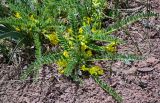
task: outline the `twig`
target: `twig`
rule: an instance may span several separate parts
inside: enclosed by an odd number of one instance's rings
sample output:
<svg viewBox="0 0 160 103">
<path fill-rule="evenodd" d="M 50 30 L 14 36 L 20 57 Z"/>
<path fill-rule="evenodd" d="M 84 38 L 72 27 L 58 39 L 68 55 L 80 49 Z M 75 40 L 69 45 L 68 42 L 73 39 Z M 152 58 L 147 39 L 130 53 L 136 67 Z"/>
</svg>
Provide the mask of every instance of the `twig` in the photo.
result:
<svg viewBox="0 0 160 103">
<path fill-rule="evenodd" d="M 120 11 L 130 13 L 134 12 L 138 12 L 138 11 L 142 10 L 142 8 L 146 7 L 142 5 L 142 6 L 134 8 L 128 9 L 117 9 Z"/>
</svg>

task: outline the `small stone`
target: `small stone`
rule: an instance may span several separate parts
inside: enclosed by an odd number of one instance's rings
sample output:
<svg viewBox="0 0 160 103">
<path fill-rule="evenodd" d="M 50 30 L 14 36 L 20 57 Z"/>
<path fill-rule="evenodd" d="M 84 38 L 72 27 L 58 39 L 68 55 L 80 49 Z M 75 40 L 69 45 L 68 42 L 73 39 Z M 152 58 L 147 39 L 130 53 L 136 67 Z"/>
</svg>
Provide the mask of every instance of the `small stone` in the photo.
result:
<svg viewBox="0 0 160 103">
<path fill-rule="evenodd" d="M 146 75 L 142 77 L 142 79 L 149 80 L 150 76 L 148 75 Z"/>
<path fill-rule="evenodd" d="M 130 75 L 128 74 L 134 74 L 137 70 L 137 68 L 135 67 L 133 67 L 128 70 L 124 70 L 124 72 L 123 70 L 124 74 Z"/>
<path fill-rule="evenodd" d="M 112 99 L 112 96 L 107 96 L 109 97 L 105 99 L 107 99 L 107 101 L 112 101 L 113 97 Z"/>
<path fill-rule="evenodd" d="M 119 70 L 115 67 L 112 67 L 112 72 L 117 72 Z"/>
<path fill-rule="evenodd" d="M 160 63 L 156 65 L 155 66 L 154 68 L 160 70 Z"/>
<path fill-rule="evenodd" d="M 61 85 L 60 84 L 56 84 L 55 87 L 60 87 Z"/>
<path fill-rule="evenodd" d="M 147 64 L 153 65 L 158 63 L 160 61 L 154 57 L 151 57 L 146 60 Z"/>
<path fill-rule="evenodd" d="M 115 82 L 111 85 L 112 88 L 116 88 L 119 83 Z"/>
<path fill-rule="evenodd" d="M 142 72 L 150 72 L 154 70 L 154 68 L 146 67 L 142 68 L 138 68 L 137 71 Z"/>
<path fill-rule="evenodd" d="M 128 76 L 126 80 L 126 83 L 132 84 L 131 83 L 135 82 L 135 77 L 133 76 Z"/>
<path fill-rule="evenodd" d="M 160 91 L 159 89 L 158 94 L 160 97 Z"/>
<path fill-rule="evenodd" d="M 138 67 L 142 68 L 143 67 L 147 67 L 148 65 L 146 61 L 142 61 L 138 63 Z"/>
<path fill-rule="evenodd" d="M 115 63 L 115 64 L 116 67 L 120 67 L 124 64 L 123 63 L 119 61 Z"/>
<path fill-rule="evenodd" d="M 146 80 L 142 80 L 139 82 L 139 86 L 143 89 L 147 87 L 148 86 L 148 82 Z"/>
</svg>

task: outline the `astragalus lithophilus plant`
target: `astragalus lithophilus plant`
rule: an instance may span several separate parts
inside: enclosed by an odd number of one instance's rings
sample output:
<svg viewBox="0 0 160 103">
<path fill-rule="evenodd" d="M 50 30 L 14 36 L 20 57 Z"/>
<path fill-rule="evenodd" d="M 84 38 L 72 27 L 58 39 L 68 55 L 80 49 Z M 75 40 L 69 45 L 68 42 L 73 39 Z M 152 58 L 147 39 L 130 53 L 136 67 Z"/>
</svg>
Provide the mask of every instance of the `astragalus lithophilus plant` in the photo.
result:
<svg viewBox="0 0 160 103">
<path fill-rule="evenodd" d="M 132 61 L 140 58 L 132 55 L 119 54 L 117 48 L 118 44 L 125 43 L 120 39 L 111 34 L 116 31 L 123 27 L 132 23 L 140 19 L 150 16 L 157 16 L 153 13 L 141 13 L 127 17 L 122 20 L 118 21 L 111 25 L 107 28 L 102 28 L 101 22 L 103 18 L 103 11 L 107 6 L 106 0 L 42 0 L 34 0 L 18 1 L 8 0 L 10 9 L 9 16 L 0 19 L 0 24 L 11 28 L 8 34 L 13 32 L 15 36 L 21 40 L 27 40 L 23 38 L 30 38 L 28 42 L 29 42 L 35 46 L 35 54 L 36 60 L 29 65 L 22 75 L 23 80 L 31 74 L 37 77 L 39 72 L 40 67 L 41 67 L 45 64 L 57 63 L 58 67 L 57 69 L 60 74 L 64 75 L 70 78 L 76 82 L 81 82 L 83 76 L 87 74 L 94 78 L 97 83 L 106 91 L 115 98 L 118 102 L 122 102 L 122 98 L 110 87 L 99 79 L 99 76 L 104 74 L 105 70 L 98 65 L 94 65 L 94 61 L 102 60 L 109 61 L 117 60 L 128 61 Z M 54 51 L 47 53 L 42 52 L 41 45 L 47 42 L 53 46 L 58 47 Z M 14 35 L 9 35 L 5 36 L 5 33 L 2 32 L 2 36 L 0 36 L 2 38 Z"/>
</svg>

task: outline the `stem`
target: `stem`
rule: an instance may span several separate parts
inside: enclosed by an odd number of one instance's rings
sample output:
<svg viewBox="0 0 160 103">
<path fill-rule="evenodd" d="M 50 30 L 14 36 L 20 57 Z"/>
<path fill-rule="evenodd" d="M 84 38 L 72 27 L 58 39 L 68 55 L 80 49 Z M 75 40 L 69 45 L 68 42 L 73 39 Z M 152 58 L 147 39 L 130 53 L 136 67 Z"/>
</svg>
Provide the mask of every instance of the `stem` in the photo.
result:
<svg viewBox="0 0 160 103">
<path fill-rule="evenodd" d="M 33 35 L 34 42 L 35 46 L 35 50 L 36 48 L 35 53 L 36 59 L 38 59 L 42 57 L 41 44 L 39 36 L 39 34 L 37 33 Z"/>
</svg>

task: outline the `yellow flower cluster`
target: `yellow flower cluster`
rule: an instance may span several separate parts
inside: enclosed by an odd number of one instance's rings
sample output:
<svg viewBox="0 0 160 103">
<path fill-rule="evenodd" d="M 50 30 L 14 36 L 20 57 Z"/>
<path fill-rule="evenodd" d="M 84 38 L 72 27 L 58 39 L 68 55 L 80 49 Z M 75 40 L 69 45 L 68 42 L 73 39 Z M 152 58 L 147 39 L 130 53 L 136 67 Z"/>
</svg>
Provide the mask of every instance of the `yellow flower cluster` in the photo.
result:
<svg viewBox="0 0 160 103">
<path fill-rule="evenodd" d="M 115 42 L 113 42 L 109 44 L 105 47 L 106 51 L 114 53 L 117 51 L 117 47 L 116 49 L 117 43 Z"/>
<path fill-rule="evenodd" d="M 69 57 L 69 53 L 65 50 L 63 53 L 63 54 L 67 59 Z"/>
<path fill-rule="evenodd" d="M 59 41 L 58 42 L 58 38 L 55 32 L 52 33 L 48 35 L 45 35 L 50 41 L 53 45 L 57 45 Z"/>
<path fill-rule="evenodd" d="M 72 28 L 68 28 L 67 31 L 69 34 L 72 34 L 73 32 Z"/>
<path fill-rule="evenodd" d="M 84 17 L 83 20 L 84 20 L 83 25 L 84 26 L 88 25 L 86 24 L 91 24 L 92 20 L 93 19 L 89 17 Z"/>
<path fill-rule="evenodd" d="M 85 43 L 81 42 L 81 50 L 84 51 L 87 49 L 87 45 Z"/>
<path fill-rule="evenodd" d="M 19 12 L 15 12 L 14 17 L 20 19 L 21 17 L 20 13 Z"/>
<path fill-rule="evenodd" d="M 83 28 L 81 28 L 83 27 L 79 28 L 79 34 L 82 34 L 83 32 Z"/>
<path fill-rule="evenodd" d="M 93 19 L 89 17 L 85 18 L 87 19 L 87 23 L 90 24 L 91 24 L 92 20 Z"/>
<path fill-rule="evenodd" d="M 96 28 L 92 28 L 91 30 L 94 34 L 96 32 Z"/>
<path fill-rule="evenodd" d="M 18 27 L 16 27 L 15 30 L 19 32 L 20 31 L 22 30 Z"/>
<path fill-rule="evenodd" d="M 39 23 L 39 22 L 36 18 L 35 20 L 35 16 L 33 14 L 29 14 L 29 19 L 34 23 L 31 25 L 35 25 L 35 23 Z"/>
<path fill-rule="evenodd" d="M 81 44 L 81 50 L 84 51 L 87 49 L 87 44 L 86 46 L 87 42 L 87 41 L 84 35 L 78 35 L 78 38 Z"/>
<path fill-rule="evenodd" d="M 34 16 L 32 15 L 33 14 L 29 15 L 29 17 L 33 22 L 35 20 Z"/>
<path fill-rule="evenodd" d="M 58 67 L 58 71 L 61 75 L 62 74 L 64 73 L 64 69 L 67 65 L 67 62 L 64 60 L 60 60 L 56 62 L 58 63 L 57 64 L 59 68 Z"/>
<path fill-rule="evenodd" d="M 74 44 L 73 41 L 69 40 L 69 45 L 72 50 L 74 48 Z"/>
<path fill-rule="evenodd" d="M 103 75 L 104 73 L 103 69 L 98 66 L 94 66 L 90 68 L 89 73 L 92 75 Z"/>
<path fill-rule="evenodd" d="M 67 63 L 65 60 L 58 60 L 57 63 L 58 66 L 61 67 L 66 67 Z"/>
<path fill-rule="evenodd" d="M 81 70 L 84 71 L 88 71 L 90 69 L 88 68 L 84 65 L 82 65 Z"/>
<path fill-rule="evenodd" d="M 82 71 L 87 71 L 92 75 L 96 76 L 101 75 L 105 74 L 104 73 L 103 69 L 98 66 L 94 66 L 90 68 L 85 67 L 85 66 L 84 64 L 81 68 Z"/>
<path fill-rule="evenodd" d="M 88 57 L 91 57 L 93 55 L 91 50 L 87 50 L 86 53 L 87 58 Z"/>
</svg>

